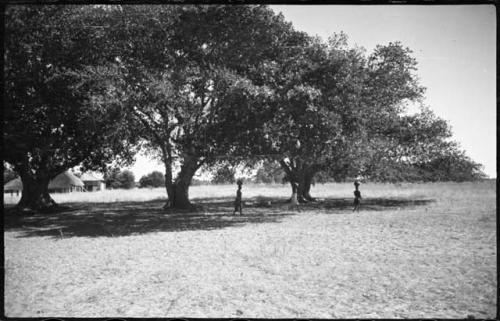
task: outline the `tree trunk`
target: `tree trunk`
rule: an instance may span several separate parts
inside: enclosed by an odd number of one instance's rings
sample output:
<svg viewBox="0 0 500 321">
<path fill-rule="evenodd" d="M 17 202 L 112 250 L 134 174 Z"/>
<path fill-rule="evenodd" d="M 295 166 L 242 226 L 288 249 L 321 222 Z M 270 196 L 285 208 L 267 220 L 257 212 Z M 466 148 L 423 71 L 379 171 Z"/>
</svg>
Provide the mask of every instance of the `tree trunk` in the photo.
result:
<svg viewBox="0 0 500 321">
<path fill-rule="evenodd" d="M 189 200 L 189 189 L 191 181 L 189 178 L 189 182 L 188 182 L 186 177 L 182 177 L 184 178 L 180 179 L 179 183 L 175 184 L 175 195 L 173 207 L 180 209 L 187 209 L 191 207 L 192 205 L 190 201 Z"/>
<path fill-rule="evenodd" d="M 37 210 L 50 208 L 55 206 L 56 202 L 52 199 L 48 191 L 49 179 L 48 173 L 43 173 L 34 178 L 26 174 L 21 174 L 21 179 L 23 186 L 22 195 L 17 207 L 21 209 L 28 209 Z"/>
<path fill-rule="evenodd" d="M 292 190 L 292 195 L 290 201 L 291 204 L 295 206 L 298 205 L 299 201 L 298 200 L 298 195 L 297 190 L 298 192 L 298 186 L 295 182 L 291 182 Z"/>
<path fill-rule="evenodd" d="M 293 205 L 297 205 L 298 203 L 298 199 L 297 195 L 298 189 L 298 178 L 297 174 L 296 167 L 293 166 L 293 161 L 289 161 L 289 163 L 288 163 L 284 160 L 280 160 L 280 165 L 285 172 L 286 173 L 291 185 L 292 189 L 292 193 L 291 197 L 289 201 Z"/>
<path fill-rule="evenodd" d="M 186 157 L 179 173 L 177 177 L 173 183 L 170 179 L 168 183 L 166 179 L 166 187 L 169 200 L 165 207 L 180 209 L 189 209 L 192 205 L 189 199 L 189 189 L 192 179 L 199 167 L 198 163 L 198 159 L 190 157 Z"/>
<path fill-rule="evenodd" d="M 299 199 L 301 199 L 306 202 L 312 201 L 316 200 L 310 195 L 310 191 L 315 172 L 314 172 L 310 170 L 304 170 L 304 173 L 301 174 L 302 178 L 299 182 L 299 188 L 298 186 L 299 194 Z"/>
<path fill-rule="evenodd" d="M 171 163 L 166 159 L 168 158 L 164 157 L 165 175 L 165 188 L 167 193 L 168 199 L 168 200 L 164 207 L 165 208 L 173 207 L 173 204 L 175 204 L 175 183 L 173 183 L 172 178 L 172 172 Z"/>
<path fill-rule="evenodd" d="M 290 198 L 290 202 L 294 203 L 306 203 L 310 201 L 315 201 L 315 199 L 311 197 L 310 190 L 312 182 L 315 172 L 307 164 L 300 161 L 296 159 L 295 164 L 291 160 L 288 164 L 285 160 L 281 160 L 280 164 L 282 168 L 286 173 L 290 181 L 292 189 L 292 197 Z"/>
<path fill-rule="evenodd" d="M 299 203 L 305 203 L 316 200 L 310 196 L 310 190 L 313 179 L 315 173 L 310 165 L 304 162 L 297 162 L 297 166 L 293 168 L 289 168 L 289 172 L 294 179 L 297 189 L 297 198 Z M 292 187 L 293 190 L 293 184 Z"/>
<path fill-rule="evenodd" d="M 297 197 L 299 202 L 302 203 L 306 203 L 309 201 L 308 200 L 304 198 L 305 190 L 306 174 L 304 169 L 302 168 L 297 168 L 297 175 L 296 173 L 297 181 Z"/>
</svg>

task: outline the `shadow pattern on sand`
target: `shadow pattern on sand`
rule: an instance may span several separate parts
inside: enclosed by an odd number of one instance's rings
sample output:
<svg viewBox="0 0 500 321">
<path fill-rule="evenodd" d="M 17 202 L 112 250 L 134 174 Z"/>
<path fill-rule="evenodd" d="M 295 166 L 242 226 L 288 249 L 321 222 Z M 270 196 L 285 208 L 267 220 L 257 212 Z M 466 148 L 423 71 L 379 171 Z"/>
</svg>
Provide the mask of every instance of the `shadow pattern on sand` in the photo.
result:
<svg viewBox="0 0 500 321">
<path fill-rule="evenodd" d="M 57 238 L 80 237 L 115 237 L 156 232 L 164 232 L 198 230 L 209 230 L 260 223 L 278 223 L 288 216 L 308 212 L 316 212 L 326 214 L 345 214 L 352 211 L 352 199 L 325 199 L 305 204 L 300 204 L 299 209 L 290 207 L 285 198 L 278 199 L 274 198 L 258 197 L 246 200 L 242 215 L 233 215 L 233 201 L 231 197 L 225 198 L 209 198 L 193 199 L 195 209 L 182 211 L 167 209 L 163 209 L 164 200 L 157 200 L 142 202 L 90 203 L 67 203 L 56 211 L 43 213 L 19 213 L 12 207 L 5 207 L 4 212 L 4 231 L 20 231 L 19 237 L 47 236 Z M 380 211 L 398 208 L 409 208 L 428 204 L 434 200 L 390 199 L 373 198 L 363 200 L 360 212 L 367 211 Z"/>
</svg>

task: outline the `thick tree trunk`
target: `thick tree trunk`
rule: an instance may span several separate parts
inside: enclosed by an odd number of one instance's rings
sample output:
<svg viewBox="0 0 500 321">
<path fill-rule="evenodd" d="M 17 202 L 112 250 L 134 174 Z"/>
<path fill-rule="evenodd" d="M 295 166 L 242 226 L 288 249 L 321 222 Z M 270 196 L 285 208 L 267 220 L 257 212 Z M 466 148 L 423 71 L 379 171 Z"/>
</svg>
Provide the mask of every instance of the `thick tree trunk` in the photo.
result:
<svg viewBox="0 0 500 321">
<path fill-rule="evenodd" d="M 26 174 L 21 174 L 21 179 L 23 186 L 22 196 L 17 206 L 18 208 L 22 209 L 26 209 L 37 210 L 50 208 L 55 206 L 56 202 L 52 199 L 48 191 L 48 186 L 50 180 L 48 174 L 39 174 L 36 178 L 31 177 Z"/>
<path fill-rule="evenodd" d="M 290 203 L 295 206 L 298 205 L 299 202 L 298 197 L 298 187 L 296 183 L 295 182 L 291 182 L 292 190 L 292 197 L 291 195 Z"/>
<path fill-rule="evenodd" d="M 297 191 L 297 198 L 299 203 L 305 203 L 316 200 L 310 195 L 310 191 L 313 179 L 315 173 L 311 166 L 305 163 L 298 161 L 294 163 L 297 166 L 290 166 L 293 164 L 288 165 L 286 162 L 282 162 L 282 168 L 286 171 L 288 176 L 292 178 L 291 183 L 295 183 Z M 294 185 L 292 184 L 292 196 L 293 192 Z"/>
<path fill-rule="evenodd" d="M 165 158 L 164 157 L 165 175 L 165 188 L 167 193 L 168 199 L 167 203 L 165 204 L 164 208 L 168 208 L 175 204 L 175 185 L 172 180 L 172 170 L 170 162 Z"/>
<path fill-rule="evenodd" d="M 288 163 L 281 159 L 280 164 L 282 168 L 286 173 L 290 182 L 292 190 L 292 194 L 289 201 L 294 205 L 301 203 L 307 202 L 302 195 L 303 195 L 301 188 L 305 187 L 304 186 L 305 178 L 303 171 L 301 169 L 300 161 L 294 161 L 296 162 L 291 161 Z"/>
<path fill-rule="evenodd" d="M 291 197 L 289 201 L 290 202 L 294 205 L 298 205 L 297 192 L 297 188 L 298 184 L 295 173 L 292 160 L 287 163 L 284 159 L 279 161 L 281 167 L 285 172 L 290 183 L 292 188 L 292 193 Z"/>
<path fill-rule="evenodd" d="M 305 191 L 305 187 L 306 175 L 305 170 L 302 168 L 297 168 L 297 172 L 296 177 L 298 178 L 297 183 L 297 197 L 299 202 L 302 203 L 306 203 L 309 201 L 308 200 L 304 198 Z"/>
<path fill-rule="evenodd" d="M 189 189 L 192 176 L 187 182 L 188 178 L 184 177 L 176 184 L 175 185 L 175 195 L 173 207 L 181 209 L 187 209 L 191 207 L 192 205 L 190 201 L 189 200 Z"/>
<path fill-rule="evenodd" d="M 171 179 L 172 176 L 170 174 L 170 180 L 166 180 L 166 187 L 169 200 L 165 207 L 180 209 L 189 209 L 192 205 L 189 199 L 189 189 L 192 179 L 199 167 L 197 158 L 186 157 L 179 173 L 177 177 L 173 183 Z"/>
<path fill-rule="evenodd" d="M 315 172 L 314 172 L 310 170 L 304 170 L 304 173 L 301 173 L 302 178 L 299 182 L 299 188 L 298 186 L 299 194 L 299 199 L 301 199 L 306 202 L 312 201 L 316 200 L 310 195 L 310 191 L 314 176 Z"/>
</svg>

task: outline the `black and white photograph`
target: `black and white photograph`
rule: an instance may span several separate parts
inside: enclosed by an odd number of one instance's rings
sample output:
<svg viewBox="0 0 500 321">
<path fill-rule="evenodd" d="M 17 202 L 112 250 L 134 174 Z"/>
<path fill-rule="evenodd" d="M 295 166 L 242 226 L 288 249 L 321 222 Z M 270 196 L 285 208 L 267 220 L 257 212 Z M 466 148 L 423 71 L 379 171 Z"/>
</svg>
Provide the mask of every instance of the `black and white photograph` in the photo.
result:
<svg viewBox="0 0 500 321">
<path fill-rule="evenodd" d="M 378 3 L 332 4 L 119 3 L 11 3 L 3 6 L 3 230 L 4 318 L 184 318 L 279 319 L 497 319 L 497 30 L 496 7 L 493 2 L 428 4 Z"/>
</svg>

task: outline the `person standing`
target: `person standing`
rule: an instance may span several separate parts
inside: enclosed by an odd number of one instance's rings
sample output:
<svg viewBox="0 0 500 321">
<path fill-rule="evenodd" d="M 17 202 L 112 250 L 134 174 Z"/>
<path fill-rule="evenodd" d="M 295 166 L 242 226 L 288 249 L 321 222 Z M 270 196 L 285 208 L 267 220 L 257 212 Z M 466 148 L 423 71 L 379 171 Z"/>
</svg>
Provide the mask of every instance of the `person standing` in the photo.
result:
<svg viewBox="0 0 500 321">
<path fill-rule="evenodd" d="M 361 194 L 358 188 L 360 184 L 357 178 L 354 183 L 355 187 L 354 196 L 354 207 L 353 212 L 356 211 L 360 212 L 359 211 L 360 201 L 362 197 L 361 198 Z"/>
<path fill-rule="evenodd" d="M 238 210 L 241 216 L 242 214 L 242 194 L 241 190 L 243 182 L 241 181 L 243 180 L 239 180 L 237 181 L 238 187 L 238 189 L 236 193 L 236 197 L 234 203 L 235 208 L 234 209 L 233 216 Z"/>
</svg>

